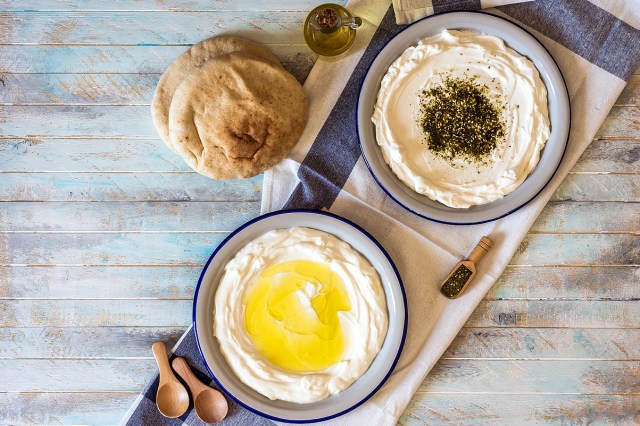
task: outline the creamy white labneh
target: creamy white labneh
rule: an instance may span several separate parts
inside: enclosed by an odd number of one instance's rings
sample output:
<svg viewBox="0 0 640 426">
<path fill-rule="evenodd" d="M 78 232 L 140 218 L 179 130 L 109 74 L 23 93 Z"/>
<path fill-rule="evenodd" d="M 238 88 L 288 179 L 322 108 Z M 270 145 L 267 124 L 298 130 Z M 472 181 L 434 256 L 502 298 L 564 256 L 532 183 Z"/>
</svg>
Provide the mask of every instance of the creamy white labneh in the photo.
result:
<svg viewBox="0 0 640 426">
<path fill-rule="evenodd" d="M 462 208 L 488 203 L 504 196 L 519 187 L 539 162 L 540 154 L 550 134 L 547 101 L 547 91 L 534 64 L 527 58 L 510 48 L 500 38 L 469 31 L 446 30 L 439 34 L 422 40 L 417 46 L 408 48 L 391 66 L 382 80 L 372 118 L 375 125 L 377 142 L 387 163 L 400 180 L 413 190 L 449 207 Z M 420 94 L 442 84 L 448 78 L 471 80 L 488 88 L 488 96 L 500 111 L 505 133 L 489 157 L 480 162 L 473 162 L 463 158 L 445 159 L 429 151 L 420 122 Z"/>
<path fill-rule="evenodd" d="M 388 328 L 388 317 L 385 294 L 377 272 L 365 258 L 348 244 L 328 233 L 303 227 L 270 231 L 246 244 L 226 265 L 215 295 L 213 332 L 230 367 L 241 381 L 268 398 L 301 403 L 316 402 L 346 389 L 367 370 L 382 347 Z M 285 352 L 292 342 L 306 342 L 319 336 L 305 334 L 304 321 L 314 327 L 317 322 L 320 332 L 329 344 L 339 337 L 341 344 L 338 357 L 333 364 L 311 371 L 293 371 L 271 362 L 256 342 L 271 337 L 276 340 L 291 331 L 291 338 L 283 343 L 265 341 L 276 345 L 269 349 L 281 352 L 269 354 L 277 358 L 281 355 L 290 362 L 298 363 L 298 358 L 292 358 Z M 269 336 L 256 335 L 251 326 L 269 330 L 276 331 Z M 325 315 L 337 305 L 341 305 L 337 315 L 338 323 L 330 324 L 330 318 L 336 319 L 335 312 Z M 302 319 L 289 317 L 288 310 Z"/>
</svg>

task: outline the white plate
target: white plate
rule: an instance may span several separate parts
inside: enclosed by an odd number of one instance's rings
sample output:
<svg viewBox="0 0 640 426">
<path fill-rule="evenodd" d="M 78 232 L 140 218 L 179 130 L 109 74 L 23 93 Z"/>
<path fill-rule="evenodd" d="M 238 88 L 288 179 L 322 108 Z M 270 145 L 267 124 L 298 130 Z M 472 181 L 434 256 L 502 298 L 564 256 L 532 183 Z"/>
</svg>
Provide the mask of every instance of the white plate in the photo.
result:
<svg viewBox="0 0 640 426">
<path fill-rule="evenodd" d="M 384 47 L 371 64 L 362 85 L 358 101 L 357 118 L 359 140 L 365 162 L 377 182 L 388 195 L 405 208 L 418 215 L 439 222 L 454 224 L 473 224 L 495 220 L 516 211 L 530 201 L 548 184 L 558 167 L 564 154 L 568 138 L 570 125 L 570 103 L 564 79 L 554 59 L 542 44 L 530 33 L 513 23 L 500 17 L 480 12 L 451 12 L 428 17 L 409 26 L 397 35 Z M 446 29 L 468 29 L 502 38 L 509 47 L 526 56 L 535 64 L 548 91 L 548 103 L 551 126 L 550 136 L 541 154 L 540 162 L 519 188 L 499 200 L 465 209 L 450 208 L 412 190 L 396 177 L 383 158 L 375 137 L 375 127 L 371 120 L 381 81 L 390 66 L 408 47 L 417 45 L 420 40 L 440 33 Z"/>
<path fill-rule="evenodd" d="M 400 355 L 405 338 L 407 323 L 407 311 L 406 298 L 400 277 L 391 259 L 377 241 L 364 230 L 346 219 L 329 213 L 307 210 L 291 210 L 271 213 L 259 217 L 240 227 L 221 243 L 212 255 L 202 271 L 194 296 L 193 317 L 196 340 L 206 367 L 218 385 L 233 399 L 246 408 L 258 414 L 275 420 L 300 423 L 320 421 L 339 416 L 357 407 L 373 395 L 390 375 Z M 324 400 L 308 404 L 302 404 L 268 399 L 240 381 L 231 370 L 220 350 L 218 342 L 213 335 L 214 296 L 226 263 L 248 242 L 271 230 L 295 227 L 302 226 L 328 232 L 346 242 L 363 255 L 379 273 L 385 293 L 389 319 L 389 327 L 382 348 L 367 371 L 347 389 Z"/>
</svg>

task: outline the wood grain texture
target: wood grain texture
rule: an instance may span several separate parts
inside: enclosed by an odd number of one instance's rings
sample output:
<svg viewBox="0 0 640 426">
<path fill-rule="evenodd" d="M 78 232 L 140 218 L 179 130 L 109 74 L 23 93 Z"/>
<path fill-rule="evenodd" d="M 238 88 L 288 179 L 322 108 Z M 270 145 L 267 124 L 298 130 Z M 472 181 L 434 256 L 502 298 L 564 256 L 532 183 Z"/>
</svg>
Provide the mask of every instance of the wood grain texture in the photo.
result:
<svg viewBox="0 0 640 426">
<path fill-rule="evenodd" d="M 72 137 L 83 138 L 92 137 L 145 138 L 156 138 L 157 134 L 150 118 L 150 109 L 145 105 L 44 105 L 17 105 L 3 107 L 0 111 L 0 119 L 5 137 L 17 138 L 26 137 Z M 630 107 L 613 107 L 610 114 L 596 136 L 630 139 L 640 139 L 640 108 Z M 126 121 L 128 126 L 120 125 Z"/>
<path fill-rule="evenodd" d="M 30 137 L 15 139 L 0 139 L 0 171 L 20 172 L 49 171 L 66 171 L 71 172 L 100 171 L 107 172 L 138 171 L 161 172 L 192 171 L 181 158 L 170 150 L 159 138 L 141 139 L 67 139 Z M 594 140 L 574 167 L 573 173 L 602 173 L 606 172 L 623 173 L 640 173 L 640 140 Z"/>
<path fill-rule="evenodd" d="M 257 201 L 135 201 L 122 201 L 115 203 L 88 203 L 63 201 L 18 201 L 7 203 L 0 208 L 0 231 L 17 232 L 41 232 L 45 231 L 62 232 L 203 232 L 231 231 L 259 214 L 261 204 Z M 640 209 L 637 203 L 619 202 L 604 203 L 592 202 L 553 202 L 548 205 L 532 227 L 531 232 L 538 233 L 594 233 L 594 228 L 600 233 L 638 233 L 640 226 Z M 616 215 L 607 214 L 615 210 Z"/>
<path fill-rule="evenodd" d="M 118 74 L 122 73 L 161 74 L 174 59 L 186 50 L 187 46 L 98 46 L 66 45 L 62 46 L 50 45 L 0 45 L 0 74 L 23 73 L 61 73 L 80 74 L 95 73 Z M 280 60 L 283 64 L 299 81 L 304 81 L 317 57 L 305 45 L 295 44 L 280 44 L 267 46 Z"/>
<path fill-rule="evenodd" d="M 0 0 L 0 11 L 100 11 L 227 11 L 231 10 L 256 11 L 271 11 L 310 10 L 314 3 L 307 0 L 271 0 L 267 1 L 243 0 L 190 1 L 176 0 L 112 0 L 108 2 L 101 0 L 24 0 L 17 2 L 10 0 Z M 337 4 L 346 4 L 346 0 L 335 0 Z"/>
<path fill-rule="evenodd" d="M 165 11 L 157 12 L 148 10 L 141 12 L 134 11 L 84 12 L 73 11 L 57 12 L 12 12 L 3 14 L 0 26 L 0 43 L 45 44 L 75 45 L 79 44 L 102 45 L 190 45 L 219 34 L 232 35 L 256 40 L 266 44 L 305 43 L 300 23 L 304 21 L 308 11 L 281 10 L 276 13 L 262 11 L 253 13 L 238 11 L 218 10 L 214 12 Z"/>
<path fill-rule="evenodd" d="M 136 299 L 112 299 L 105 298 L 101 301 L 76 299 L 50 300 L 27 299 L 9 300 L 0 300 L 0 327 L 100 327 L 104 326 L 133 327 L 182 327 L 186 329 L 192 322 L 192 300 Z M 579 328 L 640 328 L 640 304 L 633 300 L 615 301 L 511 300 L 488 300 L 481 302 L 466 324 L 467 327 L 474 327 Z"/>
<path fill-rule="evenodd" d="M 442 357 L 446 359 L 545 359 L 550 361 L 560 359 L 594 359 L 611 360 L 640 359 L 640 349 L 636 343 L 640 337 L 640 329 L 540 328 L 526 328 L 464 327 Z M 151 359 L 149 349 L 154 341 L 166 341 L 168 347 L 175 343 L 184 332 L 184 328 L 165 327 L 20 327 L 18 328 L 0 328 L 0 337 L 4 343 L 0 348 L 0 358 L 31 359 L 128 359 L 132 358 Z M 95 344 L 87 345 L 88 340 Z"/>
<path fill-rule="evenodd" d="M 429 393 L 467 392 L 514 393 L 552 393 L 625 394 L 640 394 L 640 361 L 565 360 L 561 361 L 497 360 L 470 360 L 442 359 L 420 387 L 419 391 Z M 136 391 L 144 385 L 147 377 L 154 373 L 157 367 L 153 359 L 101 360 L 94 359 L 80 360 L 33 360 L 29 359 L 13 360 L 0 360 L 0 392 L 18 392 L 49 391 L 71 392 Z M 47 375 L 42 375 L 41 371 L 47 371 Z M 17 369 L 18 364 L 24 368 Z"/>
<path fill-rule="evenodd" d="M 102 233 L 98 234 L 76 233 L 10 233 L 0 234 L 0 244 L 8 253 L 0 260 L 0 265 L 131 265 L 143 264 L 178 265 L 204 264 L 213 250 L 226 236 L 226 232 L 208 233 Z M 618 234 L 531 234 L 526 237 L 509 264 L 516 265 L 582 265 L 586 264 L 619 265 L 640 265 L 640 235 Z"/>
<path fill-rule="evenodd" d="M 517 424 L 522 426 L 547 424 L 570 425 L 592 424 L 617 426 L 622 425 L 632 425 L 640 423 L 640 402 L 637 395 L 515 395 L 478 394 L 468 395 L 460 394 L 436 395 L 418 394 L 399 421 L 399 425 L 413 426 L 432 424 L 480 425 L 493 424 Z"/>
<path fill-rule="evenodd" d="M 158 139 L 149 119 L 149 106 L 156 83 L 166 66 L 192 43 L 215 33 L 240 34 L 266 43 L 298 80 L 303 82 L 317 57 L 302 42 L 299 23 L 313 4 L 306 0 L 255 1 L 99 0 L 0 0 L 0 368 L 0 424 L 116 424 L 155 368 L 149 348 L 154 340 L 174 342 L 191 322 L 191 297 L 203 262 L 226 233 L 258 214 L 262 177 L 233 183 L 217 182 L 196 175 Z M 640 186 L 640 71 L 636 71 L 591 145 L 540 216 L 507 269 L 487 295 L 413 399 L 399 424 L 636 424 L 640 422 L 640 310 Z M 21 266 L 41 262 L 44 266 Z"/>
<path fill-rule="evenodd" d="M 563 424 L 599 424 L 616 426 L 638 424 L 639 401 L 637 395 L 513 395 L 479 394 L 428 394 L 418 393 L 400 420 L 399 425 L 416 426 L 431 424 L 481 425 L 492 424 L 512 424 L 517 419 L 518 425 Z M 99 425 L 116 424 L 138 394 L 133 392 L 57 393 L 17 393 L 0 396 L 0 422 L 10 424 L 92 424 Z M 79 410 L 78 407 L 92 406 L 91 410 Z M 16 410 L 22 406 L 32 408 L 28 410 Z"/>
<path fill-rule="evenodd" d="M 199 266 L 0 266 L 0 299 L 137 299 L 141 298 L 180 299 L 191 300 L 201 270 Z M 513 265 L 508 267 L 485 297 L 485 300 L 506 300 L 513 299 L 536 300 L 640 300 L 640 289 L 636 284 L 640 276 L 640 266 L 519 266 Z"/>
</svg>

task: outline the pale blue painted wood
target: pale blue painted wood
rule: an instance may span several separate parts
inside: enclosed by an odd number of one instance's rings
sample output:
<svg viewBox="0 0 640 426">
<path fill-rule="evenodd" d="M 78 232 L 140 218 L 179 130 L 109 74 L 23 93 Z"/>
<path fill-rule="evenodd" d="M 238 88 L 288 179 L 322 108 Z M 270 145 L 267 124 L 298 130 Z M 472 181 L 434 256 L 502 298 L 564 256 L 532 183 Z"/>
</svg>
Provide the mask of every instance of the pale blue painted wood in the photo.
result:
<svg viewBox="0 0 640 426">
<path fill-rule="evenodd" d="M 0 201 L 247 201 L 255 201 L 260 199 L 262 176 L 238 181 L 215 181 L 195 173 L 3 173 L 0 182 Z M 569 174 L 552 197 L 552 201 L 607 202 L 640 202 L 640 179 L 634 174 L 597 175 L 577 174 Z"/>
<path fill-rule="evenodd" d="M 516 423 L 520 426 L 547 425 L 573 425 L 590 424 L 618 426 L 623 425 L 632 425 L 640 423 L 637 395 L 528 395 L 524 394 L 512 395 L 490 394 L 418 394 L 399 421 L 400 426 L 423 426 L 427 424 L 453 424 L 462 426 L 499 425 L 510 425 Z"/>
<path fill-rule="evenodd" d="M 188 1 L 180 0 L 111 0 L 107 2 L 103 0 L 0 0 L 0 11 L 118 11 L 219 11 L 240 10 L 249 12 L 254 11 L 310 10 L 318 2 L 306 0 L 271 0 L 267 1 L 257 0 L 192 0 Z M 333 3 L 345 5 L 347 0 L 334 0 Z"/>
<path fill-rule="evenodd" d="M 0 209 L 0 231 L 45 231 L 64 232 L 68 231 L 99 232 L 116 232 L 121 231 L 146 232 L 230 232 L 260 213 L 260 201 L 209 202 L 128 202 L 106 203 L 87 203 L 83 204 L 64 202 L 12 202 Z"/>
<path fill-rule="evenodd" d="M 7 173 L 0 175 L 0 201 L 177 201 L 257 201 L 261 198 L 262 175 L 252 178 L 233 181 L 216 181 L 195 172 L 191 173 L 82 173 L 29 173 L 25 174 Z"/>
<path fill-rule="evenodd" d="M 151 171 L 156 172 L 171 171 L 192 171 L 180 157 L 173 152 L 159 139 L 49 139 L 21 138 L 23 139 L 0 139 L 0 171 L 105 171 Z M 640 173 L 640 141 L 628 140 L 594 140 L 574 168 L 574 172 L 600 173 L 614 170 L 618 173 Z"/>
<path fill-rule="evenodd" d="M 465 425 L 510 424 L 517 420 L 518 424 L 524 426 L 558 424 L 595 424 L 616 426 L 638 424 L 637 395 L 550 395 L 458 394 L 430 394 L 418 393 L 400 420 L 399 425 L 416 426 L 447 424 Z M 0 422 L 11 424 L 28 423 L 45 424 L 84 424 L 107 425 L 117 424 L 138 393 L 130 392 L 97 393 L 44 393 L 10 394 L 0 401 Z M 30 407 L 22 412 L 16 411 L 15 406 Z"/>
<path fill-rule="evenodd" d="M 100 327 L 104 326 L 141 327 L 187 327 L 191 324 L 192 300 L 174 299 L 106 299 L 102 301 L 76 299 L 54 300 L 27 299 L 11 300 L 0 300 L 0 327 Z M 482 301 L 467 323 L 466 327 L 512 327 L 591 328 L 640 328 L 640 304 L 635 301 L 604 301 L 526 300 L 489 300 Z M 410 301 L 409 309 L 419 309 L 421 301 Z"/>
<path fill-rule="evenodd" d="M 131 233 L 10 233 L 0 234 L 0 245 L 7 253 L 0 261 L 4 265 L 10 264 L 99 265 L 172 264 L 203 264 L 217 245 L 227 236 L 228 232 L 202 233 Z M 516 265 L 558 265 L 569 264 L 635 265 L 640 264 L 640 235 L 617 234 L 529 234 L 509 264 Z"/>
<path fill-rule="evenodd" d="M 80 298 L 92 299 L 107 298 L 127 299 L 152 298 L 191 299 L 201 271 L 201 265 L 193 266 L 20 266 L 13 267 L 0 266 L 0 298 L 55 299 Z M 573 266 L 567 267 L 510 265 L 485 297 L 486 300 L 640 300 L 640 290 L 637 285 L 640 266 Z"/>
<path fill-rule="evenodd" d="M 152 98 L 160 73 L 148 74 L 66 74 L 53 73 L 49 74 L 4 74 L 2 78 L 4 82 L 3 89 L 0 93 L 0 103 L 30 104 L 35 103 L 55 103 L 126 104 L 149 103 Z M 640 104 L 640 76 L 632 76 L 616 103 L 619 106 L 634 106 Z M 313 55 L 310 51 L 305 57 L 313 61 Z M 626 141 L 637 145 L 638 141 Z M 589 147 L 585 155 L 593 148 Z"/>
<path fill-rule="evenodd" d="M 515 359 L 534 360 L 541 359 L 549 361 L 564 359 L 604 359 L 613 360 L 640 359 L 640 347 L 636 343 L 640 337 L 640 329 L 541 328 L 472 328 L 464 327 L 443 356 L 444 359 Z M 22 327 L 18 328 L 0 328 L 0 337 L 5 344 L 0 345 L 0 358 L 76 359 L 80 358 L 101 359 L 112 359 L 151 358 L 150 348 L 154 341 L 164 340 L 170 348 L 184 332 L 184 328 L 162 327 Z"/>
<path fill-rule="evenodd" d="M 195 232 L 232 231 L 238 226 L 259 214 L 261 204 L 257 201 L 181 202 L 137 202 L 122 201 L 114 204 L 108 203 L 93 203 L 83 204 L 81 210 L 79 204 L 66 202 L 14 202 L 4 205 L 0 212 L 0 231 L 23 232 L 38 231 L 81 231 L 85 232 L 124 231 Z M 640 209 L 633 203 L 618 202 L 606 203 L 582 202 L 554 202 L 549 204 L 532 227 L 531 232 L 538 233 L 592 233 L 595 226 L 601 232 L 619 232 L 630 233 L 637 232 L 640 221 Z M 607 214 L 612 210 L 617 211 L 616 215 Z"/>
<path fill-rule="evenodd" d="M 594 394 L 635 393 L 640 392 L 640 384 L 634 376 L 640 366 L 640 361 L 567 360 L 550 362 L 546 361 L 512 360 L 441 360 L 418 390 L 430 393 L 457 392 L 528 393 L 552 392 L 557 393 L 578 393 L 585 392 Z M 78 371 L 79 360 L 0 360 L 0 383 L 11 383 L 14 391 L 28 392 L 36 390 L 72 392 L 77 391 L 135 391 L 145 384 L 141 377 L 150 376 L 157 368 L 154 359 L 130 360 L 82 360 L 83 372 Z M 19 365 L 30 368 L 15 369 Z M 48 372 L 43 376 L 42 371 Z"/>
<path fill-rule="evenodd" d="M 0 45 L 0 76 L 5 82 L 0 103 L 33 104 L 64 104 L 59 107 L 0 107 L 0 136 L 46 135 L 49 139 L 30 138 L 28 142 L 0 141 L 0 169 L 37 172 L 55 170 L 67 173 L 0 173 L 0 200 L 59 200 L 52 203 L 21 203 L 6 209 L 0 202 L 0 229 L 61 231 L 82 230 L 85 234 L 0 234 L 0 260 L 10 242 L 14 258 L 27 259 L 101 261 L 96 251 L 112 248 L 108 262 L 135 259 L 159 260 L 159 252 L 147 247 L 145 239 L 180 260 L 207 258 L 204 246 L 222 234 L 190 234 L 194 231 L 225 231 L 257 212 L 261 179 L 221 184 L 187 173 L 103 173 L 113 171 L 189 171 L 159 141 L 148 121 L 148 105 L 157 77 L 185 46 L 136 46 L 142 41 L 160 43 L 196 42 L 197 35 L 216 32 L 197 11 L 227 10 L 217 16 L 242 16 L 233 22 L 221 22 L 221 31 L 240 31 L 254 37 L 269 31 L 263 38 L 284 43 L 269 46 L 301 81 L 316 58 L 301 42 L 290 21 L 280 28 L 272 21 L 247 33 L 247 26 L 270 15 L 262 12 L 237 14 L 237 10 L 294 10 L 300 16 L 315 4 L 301 0 L 263 3 L 249 0 L 215 2 L 162 0 L 103 1 L 35 0 L 16 2 L 0 0 L 0 10 L 67 10 L 71 13 L 11 13 L 3 18 L 0 40 L 18 45 Z M 574 170 L 580 172 L 621 172 L 625 175 L 570 175 L 553 199 L 570 201 L 551 205 L 533 228 L 542 235 L 530 235 L 506 273 L 487 296 L 452 346 L 426 384 L 453 394 L 419 391 L 400 424 L 451 422 L 457 424 L 578 422 L 635 423 L 628 413 L 638 412 L 637 396 L 593 395 L 638 389 L 638 312 L 637 266 L 596 266 L 592 263 L 638 264 L 637 205 L 640 200 L 637 151 L 640 87 L 634 78 L 598 135 L 603 141 L 594 143 Z M 67 371 L 82 386 L 95 386 L 90 377 L 98 367 L 115 368 L 111 360 L 87 360 L 82 357 L 141 356 L 140 369 L 122 359 L 119 367 L 130 370 L 107 385 L 114 393 L 41 393 L 43 389 L 61 390 L 52 380 L 26 394 L 0 394 L 0 423 L 116 423 L 136 395 L 115 388 L 140 389 L 153 367 L 147 348 L 154 338 L 174 339 L 190 320 L 190 296 L 202 263 L 192 266 L 88 266 L 0 267 L 0 323 L 13 327 L 0 330 L 0 338 L 11 342 L 0 349 L 10 357 L 81 358 L 61 361 L 34 360 L 53 370 L 54 377 Z M 557 392 L 568 390 L 591 395 L 496 395 L 497 389 Z M 21 45 L 33 41 L 130 44 L 130 46 Z M 191 203 L 193 199 L 249 202 L 234 218 L 233 203 Z M 156 22 L 170 16 L 177 16 L 175 31 L 158 30 Z M 10 366 L 17 376 L 34 366 L 17 359 Z M 98 343 L 91 348 L 70 348 L 92 335 Z M 87 136 L 83 146 L 56 136 Z M 194 12 L 181 15 L 171 12 L 143 12 L 176 8 Z M 111 24 L 120 31 L 108 32 L 105 15 L 118 17 Z M 206 215 L 206 223 L 199 225 L 185 214 Z M 128 339 L 119 355 L 112 342 Z M 99 10 L 135 10 L 131 13 L 104 13 Z M 186 17 L 203 25 L 188 29 Z M 525 266 L 567 262 L 569 266 Z M 179 250 L 186 241 L 196 243 L 184 252 Z M 141 104 L 101 108 L 98 104 Z M 158 317 L 162 309 L 172 309 L 169 317 Z M 585 358 L 579 363 L 558 358 Z M 87 104 L 84 110 L 66 104 Z M 135 158 L 147 168 L 136 169 Z M 603 231 L 624 234 L 598 236 Z M 109 159 L 108 146 L 117 154 Z M 156 233 L 162 231 L 181 231 L 177 234 Z M 126 230 L 130 233 L 103 233 Z"/>
<path fill-rule="evenodd" d="M 269 44 L 305 44 L 301 25 L 309 11 L 252 12 L 236 11 L 194 12 L 110 11 L 108 12 L 12 12 L 3 14 L 3 27 L 4 31 L 0 32 L 0 43 L 5 44 L 13 42 L 46 44 L 133 45 L 149 46 L 154 45 L 190 45 L 204 39 L 223 34 L 243 37 Z"/>
<path fill-rule="evenodd" d="M 49 45 L 0 45 L 0 73 L 141 73 L 145 74 L 158 73 L 163 73 L 167 66 L 178 56 L 186 50 L 187 46 L 90 46 L 68 45 L 63 46 Z M 294 44 L 266 45 L 283 63 L 289 69 L 294 71 L 297 67 L 308 72 L 316 56 L 310 54 L 307 45 Z"/>
</svg>

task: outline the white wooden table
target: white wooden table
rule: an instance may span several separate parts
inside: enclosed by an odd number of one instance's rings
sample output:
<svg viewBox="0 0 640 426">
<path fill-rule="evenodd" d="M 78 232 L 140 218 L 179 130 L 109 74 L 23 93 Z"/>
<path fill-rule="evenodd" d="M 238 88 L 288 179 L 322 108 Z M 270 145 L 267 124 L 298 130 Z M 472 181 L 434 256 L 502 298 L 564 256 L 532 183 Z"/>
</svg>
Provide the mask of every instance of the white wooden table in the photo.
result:
<svg viewBox="0 0 640 426">
<path fill-rule="evenodd" d="M 179 1 L 175 0 L 0 0 L 0 424 L 42 423 L 117 423 L 155 368 L 149 347 L 156 339 L 174 342 L 191 322 L 191 299 L 199 271 L 209 254 L 228 232 L 259 213 L 261 178 L 232 182 L 216 182 L 195 174 L 159 140 L 150 120 L 149 105 L 156 82 L 167 65 L 191 43 L 221 33 L 241 35 L 266 43 L 302 81 L 316 59 L 305 46 L 300 28 L 307 11 L 319 2 L 304 0 Z M 503 277 L 498 281 L 414 397 L 400 423 L 408 425 L 448 423 L 465 424 L 501 423 L 640 424 L 640 75 L 635 74 L 593 142 L 527 236 Z"/>
</svg>

